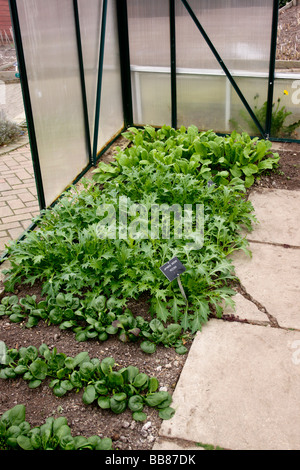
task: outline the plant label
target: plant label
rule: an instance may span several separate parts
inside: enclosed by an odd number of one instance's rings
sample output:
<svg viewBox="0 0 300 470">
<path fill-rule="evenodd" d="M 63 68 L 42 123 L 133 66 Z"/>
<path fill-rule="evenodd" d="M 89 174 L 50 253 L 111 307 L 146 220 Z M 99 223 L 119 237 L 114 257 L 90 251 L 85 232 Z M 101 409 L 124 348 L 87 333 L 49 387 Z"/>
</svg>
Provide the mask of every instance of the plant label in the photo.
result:
<svg viewBox="0 0 300 470">
<path fill-rule="evenodd" d="M 186 269 L 185 267 L 180 261 L 177 257 L 175 257 L 163 265 L 160 269 L 170 282 L 177 278 L 183 273 L 187 270 Z"/>
</svg>

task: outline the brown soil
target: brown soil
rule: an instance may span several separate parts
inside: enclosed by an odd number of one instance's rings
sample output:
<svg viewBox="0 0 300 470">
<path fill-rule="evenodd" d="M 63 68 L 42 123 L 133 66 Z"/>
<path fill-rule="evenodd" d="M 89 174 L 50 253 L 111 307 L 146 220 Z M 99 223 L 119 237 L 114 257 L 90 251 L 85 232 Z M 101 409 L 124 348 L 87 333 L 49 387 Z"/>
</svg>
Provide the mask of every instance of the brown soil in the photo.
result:
<svg viewBox="0 0 300 470">
<path fill-rule="evenodd" d="M 292 6 L 292 7 L 285 10 L 281 10 L 279 14 L 278 29 L 277 54 L 277 60 L 300 60 L 300 5 Z"/>
<path fill-rule="evenodd" d="M 263 188 L 283 189 L 290 190 L 300 190 L 300 144 L 294 143 L 284 143 L 280 144 L 274 143 L 272 149 L 273 152 L 277 152 L 280 156 L 279 166 L 275 171 L 265 172 L 252 188 L 262 187 Z"/>
</svg>

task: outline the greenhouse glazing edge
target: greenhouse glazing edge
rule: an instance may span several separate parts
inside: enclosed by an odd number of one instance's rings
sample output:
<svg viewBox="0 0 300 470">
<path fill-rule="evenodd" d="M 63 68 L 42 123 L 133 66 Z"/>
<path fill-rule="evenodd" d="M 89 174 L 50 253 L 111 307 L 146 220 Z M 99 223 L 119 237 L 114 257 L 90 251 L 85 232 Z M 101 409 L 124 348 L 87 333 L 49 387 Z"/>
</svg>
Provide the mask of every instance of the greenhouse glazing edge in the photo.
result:
<svg viewBox="0 0 300 470">
<path fill-rule="evenodd" d="M 97 148 L 102 91 L 103 65 L 106 34 L 107 4 L 109 0 L 103 0 L 102 8 L 98 65 L 97 90 L 95 101 L 94 131 L 92 144 L 89 124 L 87 97 L 82 48 L 82 38 L 78 5 L 78 0 L 73 0 L 74 20 L 76 35 L 81 88 L 86 145 L 89 163 L 71 184 L 78 182 L 86 173 L 90 169 L 96 165 L 101 156 L 115 141 L 127 127 L 134 125 L 132 88 L 131 77 L 130 50 L 127 0 L 120 0 L 116 1 L 117 22 L 121 80 L 124 128 L 109 141 L 98 154 Z M 180 0 L 185 8 L 216 59 L 264 139 L 269 139 L 273 141 L 300 142 L 300 140 L 275 138 L 270 135 L 272 120 L 272 108 L 274 89 L 276 49 L 278 20 L 279 0 L 273 0 L 273 7 L 267 100 L 267 110 L 265 127 L 258 121 L 251 107 L 236 82 L 187 0 Z M 23 96 L 27 122 L 39 203 L 41 211 L 47 208 L 45 196 L 35 129 L 34 117 L 32 109 L 23 44 L 22 34 L 19 19 L 17 0 L 9 0 L 20 73 Z M 177 128 L 177 77 L 176 54 L 176 14 L 175 0 L 169 0 L 170 54 L 171 100 L 171 117 L 172 127 Z M 32 224 L 19 240 L 25 238 L 27 231 L 34 229 L 36 225 Z M 56 204 L 60 197 L 59 195 L 50 207 Z M 4 254 L 0 259 L 1 263 L 8 255 Z"/>
</svg>

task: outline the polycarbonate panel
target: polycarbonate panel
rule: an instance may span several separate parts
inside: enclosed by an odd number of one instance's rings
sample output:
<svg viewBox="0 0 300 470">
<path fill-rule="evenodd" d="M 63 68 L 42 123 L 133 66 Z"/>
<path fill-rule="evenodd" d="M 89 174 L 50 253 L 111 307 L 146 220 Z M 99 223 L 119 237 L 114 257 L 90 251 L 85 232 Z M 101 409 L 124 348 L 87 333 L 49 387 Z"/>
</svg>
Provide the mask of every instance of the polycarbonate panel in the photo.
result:
<svg viewBox="0 0 300 470">
<path fill-rule="evenodd" d="M 266 109 L 267 103 L 268 77 L 264 76 L 249 77 L 245 74 L 244 76 L 234 76 L 235 80 L 240 89 L 242 89 L 245 97 L 248 103 L 256 116 L 264 131 L 266 127 L 266 113 L 262 112 L 261 109 Z M 236 130 L 240 132 L 246 132 L 253 136 L 261 136 L 261 132 L 259 130 L 238 96 L 233 87 L 230 87 L 231 91 L 229 96 L 230 102 L 230 130 Z"/>
<path fill-rule="evenodd" d="M 124 120 L 122 94 L 121 79 L 120 60 L 118 36 L 118 28 L 116 6 L 116 0 L 109 0 L 107 10 L 107 18 L 105 42 L 105 48 L 103 70 L 99 128 L 98 152 L 124 128 Z"/>
<path fill-rule="evenodd" d="M 189 4 L 200 23 L 249 104 L 254 112 L 255 96 L 259 93 L 261 99 L 266 101 L 268 93 L 268 78 L 271 38 L 273 0 L 252 0 L 248 1 L 232 0 L 213 0 L 207 1 L 189 0 Z M 177 66 L 183 75 L 186 70 L 186 79 L 182 83 L 178 80 L 179 93 L 178 98 L 178 117 L 182 114 L 191 122 L 197 118 L 192 111 L 189 116 L 188 108 L 195 107 L 194 98 L 203 96 L 204 102 L 198 101 L 200 123 L 202 114 L 207 113 L 206 121 L 208 126 L 218 132 L 227 132 L 232 130 L 232 119 L 239 119 L 239 113 L 247 112 L 237 94 L 224 78 L 217 80 L 215 77 L 224 75 L 221 66 L 196 25 L 188 11 L 180 0 L 176 0 L 176 34 Z M 206 87 L 198 92 L 195 89 L 195 78 L 198 74 L 199 87 Z M 199 77 L 212 74 L 213 79 L 204 81 Z M 220 116 L 224 116 L 225 106 L 225 129 Z M 265 122 L 261 122 L 262 127 L 265 128 Z M 262 86 L 262 76 L 264 80 Z"/>
<path fill-rule="evenodd" d="M 219 75 L 199 74 L 179 74 L 177 77 L 177 89 L 178 95 L 177 99 L 178 107 L 178 126 L 185 125 L 183 126 L 195 125 L 201 130 L 205 130 L 212 129 L 217 132 L 228 132 L 228 117 L 226 113 L 226 77 L 220 73 Z"/>
<path fill-rule="evenodd" d="M 278 72 L 276 76 L 273 101 L 273 122 L 271 135 L 273 137 L 300 140 L 300 123 L 294 128 L 294 124 L 300 120 L 300 73 L 291 73 L 287 72 Z M 286 115 L 281 125 L 278 117 L 281 111 Z M 289 115 L 285 114 L 287 113 L 292 113 Z"/>
<path fill-rule="evenodd" d="M 130 53 L 132 76 L 133 114 L 134 123 L 139 124 L 153 124 L 157 125 L 170 124 L 171 118 L 171 91 L 170 68 L 170 32 L 169 9 L 169 0 L 127 0 L 128 10 Z"/>
<path fill-rule="evenodd" d="M 53 202 L 88 164 L 88 158 L 83 113 L 83 107 L 74 17 L 73 0 L 18 0 L 17 2 L 32 108 L 43 182 L 46 202 L 47 206 Z"/>
<path fill-rule="evenodd" d="M 170 73 L 163 71 L 153 73 L 149 72 L 145 72 L 137 71 L 141 68 L 137 68 L 137 70 L 132 72 L 133 98 L 133 112 L 135 125 L 141 125 L 150 124 L 154 126 L 171 125 L 171 112 Z"/>
<path fill-rule="evenodd" d="M 78 5 L 80 24 L 80 28 L 82 48 L 86 91 L 91 141 L 91 145 L 93 141 L 95 118 L 95 112 L 98 72 L 100 40 L 101 26 L 101 20 L 103 0 L 78 0 Z"/>
<path fill-rule="evenodd" d="M 187 0 L 190 6 L 224 62 L 232 72 L 237 71 L 268 72 L 269 66 L 272 22 L 273 0 Z M 179 67 L 198 68 L 200 63 L 202 68 L 215 68 L 216 64 L 213 56 L 208 53 L 208 49 L 204 43 L 199 42 L 199 31 L 181 0 L 176 0 L 176 25 L 179 35 L 177 43 L 177 50 L 178 54 L 177 63 Z"/>
</svg>

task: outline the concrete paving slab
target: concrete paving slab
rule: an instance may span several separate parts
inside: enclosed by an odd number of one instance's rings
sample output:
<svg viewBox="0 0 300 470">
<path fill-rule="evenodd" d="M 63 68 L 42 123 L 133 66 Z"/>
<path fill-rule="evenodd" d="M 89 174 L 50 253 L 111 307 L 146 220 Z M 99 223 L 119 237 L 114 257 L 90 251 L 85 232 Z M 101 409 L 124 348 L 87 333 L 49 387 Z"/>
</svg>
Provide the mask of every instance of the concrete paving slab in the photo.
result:
<svg viewBox="0 0 300 470">
<path fill-rule="evenodd" d="M 299 229 L 300 209 L 300 191 L 276 190 L 266 189 L 252 191 L 249 198 L 253 205 L 255 210 L 255 214 L 259 222 L 255 227 L 255 230 L 246 237 L 249 239 L 262 242 L 284 244 L 295 246 L 300 246 L 300 233 Z"/>
<path fill-rule="evenodd" d="M 153 445 L 153 450 L 161 450 L 166 451 L 164 450 L 183 451 L 194 451 L 205 450 L 200 446 L 194 445 L 189 443 L 185 443 L 181 442 L 181 443 L 171 441 L 171 440 L 160 438 L 158 438 L 154 446 Z"/>
<path fill-rule="evenodd" d="M 171 420 L 163 422 L 160 432 L 160 437 L 183 439 L 197 443 L 209 444 L 235 450 L 300 450 L 300 332 L 220 320 L 210 320 L 201 333 L 197 334 L 173 395 L 173 406 L 177 411 Z"/>
<path fill-rule="evenodd" d="M 250 249 L 252 252 L 252 258 L 250 258 L 242 252 L 236 253 L 232 256 L 236 274 L 240 281 L 250 296 L 264 306 L 269 314 L 276 318 L 280 327 L 300 329 L 300 250 L 265 244 L 255 243 L 250 242 Z"/>
<path fill-rule="evenodd" d="M 232 299 L 235 303 L 235 307 L 228 306 L 224 308 L 224 315 L 233 315 L 241 320 L 246 320 L 252 322 L 256 322 L 260 324 L 270 325 L 269 319 L 265 313 L 259 310 L 259 308 L 252 302 L 241 295 L 241 294 L 237 293 Z"/>
</svg>

